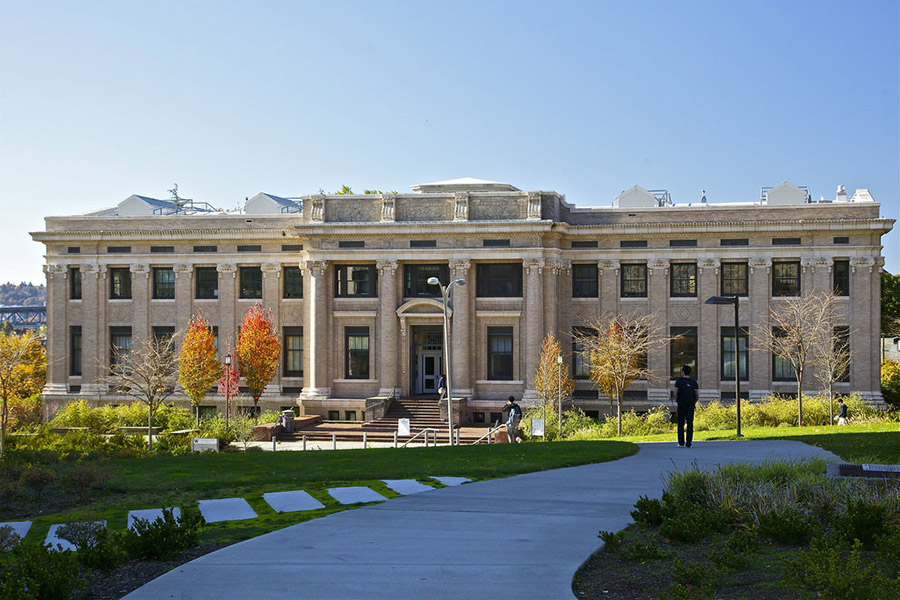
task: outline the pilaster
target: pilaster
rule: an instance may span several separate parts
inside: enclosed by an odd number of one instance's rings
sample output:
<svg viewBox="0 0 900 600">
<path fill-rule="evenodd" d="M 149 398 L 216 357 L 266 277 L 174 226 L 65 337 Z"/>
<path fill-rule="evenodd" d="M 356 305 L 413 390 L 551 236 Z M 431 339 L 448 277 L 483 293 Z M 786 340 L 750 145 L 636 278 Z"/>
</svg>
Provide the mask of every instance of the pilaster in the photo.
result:
<svg viewBox="0 0 900 600">
<path fill-rule="evenodd" d="M 147 340 L 150 335 L 149 310 L 150 302 L 150 271 L 145 264 L 130 265 L 130 270 L 132 282 L 132 298 L 131 302 L 132 318 L 132 332 L 133 346 L 136 348 Z"/>
<path fill-rule="evenodd" d="M 720 272 L 720 262 L 716 259 L 706 259 L 698 261 L 698 287 L 699 316 L 697 338 L 697 371 L 696 375 L 701 391 L 709 389 L 715 391 L 715 399 L 719 399 L 719 380 L 720 376 L 719 361 L 719 351 L 718 306 L 705 304 L 705 300 L 712 296 L 718 295 L 718 283 Z M 743 304 L 747 305 L 744 299 Z"/>
<path fill-rule="evenodd" d="M 304 319 L 304 350 L 308 349 L 304 354 L 304 386 L 301 399 L 324 399 L 330 396 L 331 391 L 327 377 L 327 365 L 329 348 L 328 339 L 328 315 L 327 311 L 328 293 L 328 263 L 324 261 L 307 261 L 301 265 L 304 272 L 304 300 L 306 312 Z"/>
<path fill-rule="evenodd" d="M 770 314 L 770 306 L 772 301 L 771 274 L 772 260 L 767 258 L 754 258 L 749 260 L 748 290 L 749 315 L 740 312 L 740 325 L 750 327 L 750 347 L 749 360 L 750 392 L 752 397 L 754 390 L 772 390 L 772 365 L 771 352 L 758 348 L 759 343 L 754 343 L 754 337 L 759 337 L 769 331 L 771 327 Z"/>
<path fill-rule="evenodd" d="M 189 322 L 193 315 L 193 304 L 194 296 L 192 283 L 193 277 L 193 270 L 191 265 L 187 264 L 174 264 L 173 268 L 175 279 L 175 308 L 176 330 L 185 330 Z"/>
<path fill-rule="evenodd" d="M 472 263 L 468 260 L 450 260 L 449 265 L 451 280 L 462 278 L 468 283 L 464 286 L 456 285 L 451 289 L 453 316 L 451 323 L 452 337 L 451 355 L 453 396 L 470 398 L 474 396 L 474 389 L 471 373 L 471 363 L 473 356 L 477 354 L 472 347 L 471 326 L 471 319 L 473 288 L 470 273 Z"/>
<path fill-rule="evenodd" d="M 876 374 L 875 367 L 880 365 L 880 357 L 871 350 L 879 348 L 876 340 L 880 339 L 880 296 L 877 305 L 873 300 L 873 276 L 877 271 L 874 257 L 855 257 L 850 259 L 850 291 L 851 307 L 859 310 L 851 310 L 851 345 L 851 362 L 850 387 L 854 390 L 880 390 L 880 368 Z"/>
<path fill-rule="evenodd" d="M 67 326 L 68 322 L 67 311 L 68 290 L 67 289 L 68 273 L 65 265 L 49 264 L 44 266 L 47 284 L 46 292 L 47 320 L 48 325 L 47 334 L 47 361 L 46 384 L 44 388 L 44 393 L 67 393 L 68 361 L 67 343 L 68 337 Z"/>
<path fill-rule="evenodd" d="M 544 322 L 543 271 L 546 263 L 545 259 L 527 259 L 523 262 L 526 273 L 525 302 L 525 311 L 522 321 L 525 333 L 522 351 L 524 355 L 524 372 L 522 373 L 525 384 L 524 400 L 536 399 L 540 396 L 533 386 L 533 379 L 539 364 L 543 340 Z"/>
<path fill-rule="evenodd" d="M 618 302 L 620 295 L 619 276 L 620 264 L 618 260 L 598 260 L 600 291 L 600 311 L 603 313 L 616 314 L 618 311 Z"/>
<path fill-rule="evenodd" d="M 230 348 L 234 349 L 236 345 L 237 318 L 236 311 L 237 285 L 237 268 L 235 264 L 227 263 L 221 263 L 217 265 L 218 277 L 219 339 L 219 350 L 222 355 Z"/>
<path fill-rule="evenodd" d="M 377 358 L 380 388 L 379 395 L 384 396 L 393 395 L 394 388 L 398 386 L 399 380 L 398 374 L 399 338 L 399 320 L 396 313 L 398 306 L 396 273 L 399 265 L 397 261 L 377 261 L 376 266 L 379 272 L 378 284 L 379 288 L 379 314 L 377 338 L 378 342 L 378 349 Z"/>
</svg>

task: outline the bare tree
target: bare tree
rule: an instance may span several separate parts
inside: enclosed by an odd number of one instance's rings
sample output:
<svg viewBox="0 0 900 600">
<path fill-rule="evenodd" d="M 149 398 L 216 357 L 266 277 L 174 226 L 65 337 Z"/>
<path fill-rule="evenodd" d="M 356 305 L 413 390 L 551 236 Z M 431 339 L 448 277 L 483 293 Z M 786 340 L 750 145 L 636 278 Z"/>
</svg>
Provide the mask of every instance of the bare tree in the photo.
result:
<svg viewBox="0 0 900 600">
<path fill-rule="evenodd" d="M 590 378 L 611 401 L 615 401 L 617 406 L 617 434 L 622 434 L 622 409 L 625 389 L 636 380 L 651 379 L 652 375 L 648 367 L 647 357 L 651 351 L 668 343 L 669 338 L 663 334 L 655 314 L 643 315 L 604 314 L 591 320 L 586 330 L 573 336 L 582 347 L 581 354 L 590 365 Z"/>
<path fill-rule="evenodd" d="M 169 396 L 173 395 L 178 371 L 178 358 L 172 336 L 151 336 L 139 342 L 131 351 L 114 350 L 109 373 L 105 379 L 109 385 L 119 392 L 137 399 L 148 406 L 148 421 L 147 425 L 148 449 L 152 450 L 152 423 L 155 412 Z"/>
<path fill-rule="evenodd" d="M 831 340 L 833 336 L 832 325 L 835 306 L 833 292 L 823 294 L 809 294 L 781 299 L 770 311 L 772 327 L 764 330 L 755 329 L 754 338 L 760 348 L 775 355 L 790 364 L 797 382 L 798 416 L 798 426 L 803 426 L 803 414 L 802 391 L 807 370 L 814 365 L 824 346 L 824 340 Z"/>
<path fill-rule="evenodd" d="M 559 343 L 552 334 L 548 334 L 544 341 L 538 367 L 533 378 L 534 389 L 540 394 L 546 432 L 547 408 L 557 408 L 558 430 L 558 438 L 562 438 L 562 405 L 562 399 L 571 395 L 574 390 L 574 380 L 570 377 L 568 366 L 564 366 L 559 360 L 562 355 L 562 350 Z M 561 403 L 558 407 L 554 406 L 557 402 Z"/>
<path fill-rule="evenodd" d="M 822 337 L 819 350 L 815 354 L 813 362 L 817 370 L 817 378 L 827 392 L 829 404 L 829 424 L 834 424 L 834 385 L 838 382 L 846 380 L 849 373 L 851 354 L 849 342 L 850 332 L 849 327 L 840 325 L 836 308 L 836 296 L 831 292 L 822 297 L 823 305 L 823 318 Z"/>
</svg>

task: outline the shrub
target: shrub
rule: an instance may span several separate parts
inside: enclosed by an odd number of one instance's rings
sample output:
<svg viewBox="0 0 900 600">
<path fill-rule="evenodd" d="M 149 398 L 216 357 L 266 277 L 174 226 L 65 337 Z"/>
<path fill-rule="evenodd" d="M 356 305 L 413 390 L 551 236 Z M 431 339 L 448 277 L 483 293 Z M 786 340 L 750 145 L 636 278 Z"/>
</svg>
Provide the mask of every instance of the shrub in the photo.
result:
<svg viewBox="0 0 900 600">
<path fill-rule="evenodd" d="M 75 465 L 63 474 L 62 478 L 64 485 L 77 493 L 81 501 L 84 501 L 90 488 L 105 488 L 110 476 L 109 472 L 100 465 L 93 463 Z"/>
<path fill-rule="evenodd" d="M 57 479 L 56 474 L 51 470 L 42 466 L 37 465 L 28 468 L 21 473 L 20 482 L 26 487 L 32 490 L 36 495 L 39 500 L 45 488 Z"/>
<path fill-rule="evenodd" d="M 127 542 L 129 553 L 133 558 L 154 559 L 168 559 L 176 557 L 184 550 L 193 547 L 198 544 L 200 530 L 204 522 L 199 512 L 187 512 L 177 519 L 171 509 L 163 509 L 163 515 L 152 521 L 138 518 L 134 520 L 133 530 L 128 533 Z"/>
<path fill-rule="evenodd" d="M 671 515 L 664 518 L 659 530 L 660 534 L 673 541 L 686 542 L 692 542 L 703 539 L 718 529 L 721 525 L 721 521 L 714 512 L 701 506 L 682 504 Z"/>
<path fill-rule="evenodd" d="M 220 448 L 226 448 L 235 438 L 234 430 L 231 422 L 226 428 L 225 419 L 223 415 L 217 414 L 214 417 L 201 420 L 199 437 L 208 438 L 214 438 L 218 439 Z"/>
<path fill-rule="evenodd" d="M 604 543 L 603 551 L 611 553 L 617 552 L 621 548 L 621 544 L 625 536 L 625 532 L 616 532 L 601 530 L 598 534 L 598 536 Z"/>
<path fill-rule="evenodd" d="M 167 431 L 165 431 L 156 437 L 153 448 L 153 453 L 160 455 L 171 455 L 173 456 L 187 454 L 191 453 L 191 438 L 186 435 L 174 435 Z"/>
<path fill-rule="evenodd" d="M 729 553 L 752 554 L 760 552 L 761 548 L 761 544 L 758 533 L 755 529 L 736 529 L 726 539 L 724 546 L 725 550 Z"/>
<path fill-rule="evenodd" d="M 11 550 L 20 543 L 21 539 L 20 537 L 11 526 L 5 525 L 0 527 L 0 554 Z"/>
<path fill-rule="evenodd" d="M 793 507 L 785 507 L 768 512 L 765 512 L 759 515 L 759 528 L 760 534 L 781 544 L 798 546 L 806 544 L 815 533 L 815 526 L 800 511 Z"/>
<path fill-rule="evenodd" d="M 262 413 L 259 417 L 258 421 L 260 424 L 273 423 L 277 422 L 281 415 L 281 411 L 274 411 L 270 410 Z"/>
<path fill-rule="evenodd" d="M 666 516 L 670 516 L 671 511 L 667 510 L 659 499 L 650 499 L 646 496 L 640 496 L 638 501 L 635 504 L 635 510 L 630 513 L 635 522 L 648 525 L 660 526 Z"/>
<path fill-rule="evenodd" d="M 884 361 L 881 366 L 881 388 L 885 401 L 892 406 L 896 408 L 900 408 L 900 361 L 888 359 Z"/>
<path fill-rule="evenodd" d="M 19 544 L 9 554 L 9 559 L 0 572 L 0 600 L 41 600 L 45 599 L 64 600 L 77 597 L 86 586 L 86 582 L 80 572 L 75 553 L 50 551 L 48 547 L 28 544 Z"/>
<path fill-rule="evenodd" d="M 876 537 L 886 535 L 890 515 L 888 507 L 882 502 L 863 499 L 855 499 L 848 504 L 846 512 L 837 522 L 838 528 L 842 531 L 849 541 L 859 540 L 864 548 L 870 549 L 874 548 Z"/>
<path fill-rule="evenodd" d="M 111 570 L 126 559 L 125 541 L 125 532 L 119 531 L 111 531 L 102 523 L 70 523 L 57 528 L 57 537 L 66 540 L 77 548 L 77 558 L 80 564 L 92 569 Z"/>
<path fill-rule="evenodd" d="M 623 553 L 626 559 L 638 562 L 644 562 L 650 560 L 655 560 L 671 558 L 675 553 L 662 549 L 659 544 L 657 536 L 653 535 L 649 535 L 633 541 L 625 547 Z"/>
<path fill-rule="evenodd" d="M 33 429 L 40 425 L 42 418 L 42 408 L 40 394 L 36 394 L 25 398 L 13 398 L 9 400 L 8 407 L 8 427 L 13 430 L 18 430 Z"/>
<path fill-rule="evenodd" d="M 18 480 L 12 480 L 0 479 L 0 498 L 4 505 L 8 505 L 20 492 L 22 486 Z"/>
<path fill-rule="evenodd" d="M 688 587 L 701 588 L 711 588 L 716 582 L 719 576 L 718 570 L 712 565 L 708 563 L 697 563 L 687 562 L 680 559 L 675 559 L 673 564 L 672 575 L 676 582 Z"/>
<path fill-rule="evenodd" d="M 863 555 L 861 543 L 857 541 L 850 547 L 842 537 L 835 535 L 813 538 L 809 550 L 800 550 L 794 559 L 787 562 L 784 574 L 785 579 L 810 587 L 826 597 L 865 600 L 881 600 L 885 598 L 896 598 L 900 592 L 900 586 L 896 580 L 891 580 L 880 570 L 878 565 L 870 561 Z"/>
<path fill-rule="evenodd" d="M 699 405 L 695 411 L 694 426 L 694 431 L 723 430 L 731 429 L 736 427 L 736 408 L 732 406 L 728 407 L 724 406 L 716 400 L 704 405 Z"/>
</svg>

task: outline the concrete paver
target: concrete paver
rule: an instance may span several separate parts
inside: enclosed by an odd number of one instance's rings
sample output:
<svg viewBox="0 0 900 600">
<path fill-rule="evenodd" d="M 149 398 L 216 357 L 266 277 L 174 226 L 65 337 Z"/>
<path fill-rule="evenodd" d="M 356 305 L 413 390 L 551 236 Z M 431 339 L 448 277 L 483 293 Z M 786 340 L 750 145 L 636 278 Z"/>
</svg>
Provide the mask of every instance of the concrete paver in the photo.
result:
<svg viewBox="0 0 900 600">
<path fill-rule="evenodd" d="M 470 482 L 471 479 L 464 477 L 442 476 L 431 476 L 432 479 L 434 479 L 447 486 L 455 486 Z"/>
<path fill-rule="evenodd" d="M 224 499 L 202 500 L 198 502 L 200 512 L 207 522 L 213 522 L 239 520 L 249 519 L 258 517 L 256 513 L 244 498 L 226 498 Z"/>
<path fill-rule="evenodd" d="M 387 487 L 396 492 L 403 495 L 415 494 L 436 489 L 436 488 L 421 483 L 413 479 L 406 479 L 402 480 L 383 480 Z"/>
<path fill-rule="evenodd" d="M 66 524 L 52 524 L 44 541 L 45 546 L 49 544 L 54 551 L 76 550 L 76 547 L 68 541 L 57 536 L 58 529 Z M 101 521 L 95 521 L 94 523 L 105 526 L 107 521 L 103 520 Z"/>
<path fill-rule="evenodd" d="M 701 469 L 733 462 L 759 463 L 776 458 L 838 458 L 822 449 L 791 441 L 746 441 L 738 442 L 696 442 L 691 450 L 678 449 L 674 443 L 641 444 L 639 454 L 617 461 L 534 473 L 438 489 L 428 494 L 416 494 L 302 523 L 224 548 L 180 566 L 130 594 L 128 600 L 168 598 L 221 600 L 230 598 L 281 599 L 290 593 L 298 572 L 303 574 L 298 591 L 305 600 L 452 598 L 487 599 L 503 597 L 545 599 L 574 598 L 570 585 L 577 568 L 599 547 L 598 530 L 620 530 L 632 521 L 629 512 L 640 495 L 661 496 L 664 475 L 674 469 L 688 469 L 694 461 Z"/>
<path fill-rule="evenodd" d="M 163 517 L 163 509 L 159 508 L 160 509 L 151 509 L 133 510 L 128 512 L 127 525 L 128 530 L 134 528 L 135 519 L 144 519 L 152 522 Z M 181 516 L 181 512 L 179 507 L 171 507 L 174 518 L 179 519 Z"/>
<path fill-rule="evenodd" d="M 349 486 L 338 488 L 330 488 L 326 490 L 335 500 L 344 505 L 361 503 L 386 501 L 387 498 L 375 491 L 367 487 L 361 486 Z"/>
<path fill-rule="evenodd" d="M 292 512 L 312 510 L 324 508 L 324 504 L 315 499 L 308 493 L 301 490 L 291 491 L 267 493 L 263 494 L 263 499 L 278 513 Z"/>
</svg>

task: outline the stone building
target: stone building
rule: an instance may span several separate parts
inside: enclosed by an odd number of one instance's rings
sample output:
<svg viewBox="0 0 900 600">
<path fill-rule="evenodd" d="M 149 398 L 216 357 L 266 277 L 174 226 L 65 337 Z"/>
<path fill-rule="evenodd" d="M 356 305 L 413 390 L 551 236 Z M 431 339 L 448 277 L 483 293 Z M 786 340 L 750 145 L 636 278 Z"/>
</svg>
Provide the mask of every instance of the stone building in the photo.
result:
<svg viewBox="0 0 900 600">
<path fill-rule="evenodd" d="M 451 318 L 452 382 L 462 420 L 491 421 L 507 394 L 534 398 L 530 377 L 537 365 L 543 338 L 551 332 L 561 339 L 577 382 L 574 401 L 589 414 L 607 412 L 610 406 L 586 377 L 587 367 L 572 350 L 572 334 L 594 314 L 632 311 L 655 314 L 679 340 L 647 357 L 657 381 L 635 382 L 626 394 L 626 403 L 640 410 L 669 400 L 669 379 L 683 362 L 695 365 L 704 401 L 734 398 L 735 338 L 732 307 L 704 304 L 713 295 L 739 294 L 738 367 L 751 400 L 794 389 L 784 365 L 767 353 L 748 348 L 747 328 L 770 327 L 768 311 L 784 297 L 818 290 L 837 289 L 853 358 L 849 379 L 838 387 L 878 403 L 881 239 L 894 222 L 879 216 L 879 205 L 865 189 L 848 198 L 841 185 L 834 201 L 812 201 L 807 190 L 788 183 L 762 190 L 758 201 L 674 204 L 666 192 L 633 187 L 621 193 L 609 207 L 575 207 L 554 191 L 521 191 L 511 185 L 468 178 L 415 186 L 407 194 L 313 195 L 290 199 L 263 193 L 247 200 L 244 211 L 228 213 L 188 201 L 178 204 L 134 195 L 112 208 L 79 216 L 47 217 L 45 230 L 31 235 L 46 246 L 49 335 L 46 404 L 53 406 L 79 397 L 95 402 L 123 402 L 104 385 L 102 376 L 114 356 L 145 337 L 180 331 L 199 310 L 216 329 L 219 350 L 233 346 L 240 318 L 253 304 L 262 303 L 272 314 L 285 348 L 281 368 L 261 400 L 263 408 L 300 407 L 301 412 L 342 420 L 363 420 L 374 396 L 434 394 L 443 367 L 442 305 L 438 288 L 426 284 L 429 277 L 467 281 L 452 288 Z M 222 406 L 223 398 L 209 394 L 206 411 Z"/>
</svg>

